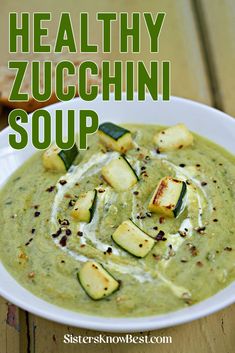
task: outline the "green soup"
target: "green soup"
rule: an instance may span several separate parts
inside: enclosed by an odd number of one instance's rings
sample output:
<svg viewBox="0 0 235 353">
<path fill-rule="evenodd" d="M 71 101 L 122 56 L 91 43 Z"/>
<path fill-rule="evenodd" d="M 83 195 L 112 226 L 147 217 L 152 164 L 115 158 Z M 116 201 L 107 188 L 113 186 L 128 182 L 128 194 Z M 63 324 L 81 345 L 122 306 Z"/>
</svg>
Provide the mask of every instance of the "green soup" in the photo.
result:
<svg viewBox="0 0 235 353">
<path fill-rule="evenodd" d="M 138 183 L 128 190 L 119 192 L 114 190 L 101 176 L 101 169 L 107 161 L 117 156 L 117 152 L 106 151 L 95 134 L 89 141 L 89 149 L 80 153 L 69 173 L 54 173 L 44 170 L 40 153 L 36 154 L 15 173 L 1 191 L 0 198 L 1 231 L 0 236 L 0 258 L 5 267 L 20 284 L 36 295 L 49 302 L 71 310 L 94 315 L 120 317 L 142 316 L 160 314 L 186 307 L 213 295 L 233 281 L 235 277 L 235 220 L 234 216 L 235 202 L 235 158 L 220 147 L 196 135 L 192 146 L 165 153 L 157 153 L 152 142 L 154 134 L 162 128 L 155 126 L 129 125 L 136 146 L 125 154 L 139 177 Z M 148 205 L 152 195 L 160 179 L 165 176 L 170 176 L 186 181 L 188 186 L 185 210 L 176 218 L 165 217 L 148 211 Z M 98 301 L 92 300 L 81 287 L 77 279 L 77 274 L 86 260 L 94 260 L 98 262 L 117 279 L 121 281 L 120 288 L 110 296 Z M 148 235 L 156 239 L 156 243 L 147 256 L 141 259 L 135 257 L 115 244 L 111 237 L 115 230 L 121 223 L 129 218 Z M 82 193 L 95 187 L 98 192 L 95 212 L 91 223 L 80 223 L 71 217 L 73 201 Z M 61 226 L 57 220 L 66 218 L 70 224 L 57 237 L 53 236 Z M 61 244 L 61 236 L 65 236 L 65 241 Z M 67 182 L 58 183 L 59 179 Z"/>
</svg>

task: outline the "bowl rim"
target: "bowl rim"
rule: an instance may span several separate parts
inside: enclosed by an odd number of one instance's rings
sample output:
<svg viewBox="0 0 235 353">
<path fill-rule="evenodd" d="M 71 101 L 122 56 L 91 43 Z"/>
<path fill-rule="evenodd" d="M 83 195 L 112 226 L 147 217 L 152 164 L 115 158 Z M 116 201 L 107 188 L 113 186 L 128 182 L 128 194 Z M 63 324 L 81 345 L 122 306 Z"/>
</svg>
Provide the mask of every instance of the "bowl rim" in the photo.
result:
<svg viewBox="0 0 235 353">
<path fill-rule="evenodd" d="M 124 333 L 133 332 L 153 330 L 177 325 L 195 320 L 213 313 L 235 302 L 235 281 L 225 288 L 218 292 L 214 295 L 200 302 L 189 307 L 159 315 L 126 318 L 124 317 L 104 317 L 84 314 L 71 310 L 63 308 L 47 302 L 33 294 L 18 283 L 15 279 L 5 268 L 0 259 L 0 273 L 5 271 L 14 283 L 15 287 L 19 288 L 29 295 L 33 301 L 39 305 L 34 307 L 30 302 L 20 299 L 13 293 L 9 293 L 0 285 L 0 295 L 16 305 L 33 314 L 52 321 L 71 326 L 108 332 L 120 332 Z M 211 113 L 215 114 L 222 119 L 226 119 L 233 125 L 235 131 L 235 119 L 225 113 L 207 105 L 192 100 L 174 96 L 171 96 L 170 102 L 177 103 L 202 109 Z M 66 108 L 67 102 L 59 102 L 44 108 L 45 109 L 53 112 L 54 110 L 62 107 Z M 7 127 L 0 132 L 0 138 L 9 133 L 11 127 Z M 226 295 L 226 290 L 232 286 L 234 294 Z M 111 99 L 106 103 L 115 102 L 114 94 L 111 94 Z M 95 99 L 104 103 L 101 94 Z M 136 92 L 134 96 L 133 104 L 138 101 Z M 151 99 L 148 93 L 146 99 L 143 103 L 147 103 L 148 100 Z M 72 100 L 73 102 L 82 101 L 79 97 Z M 121 104 L 126 95 L 123 91 Z M 47 307 L 48 311 L 44 309 Z"/>
</svg>

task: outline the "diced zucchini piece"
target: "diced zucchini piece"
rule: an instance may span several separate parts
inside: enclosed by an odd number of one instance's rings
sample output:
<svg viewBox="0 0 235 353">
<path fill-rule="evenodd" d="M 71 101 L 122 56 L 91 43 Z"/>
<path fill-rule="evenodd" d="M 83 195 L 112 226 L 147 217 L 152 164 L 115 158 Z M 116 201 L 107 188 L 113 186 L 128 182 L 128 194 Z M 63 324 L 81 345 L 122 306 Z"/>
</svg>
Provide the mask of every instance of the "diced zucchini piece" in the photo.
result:
<svg viewBox="0 0 235 353">
<path fill-rule="evenodd" d="M 100 125 L 99 128 L 98 132 L 101 142 L 111 149 L 117 151 L 121 153 L 125 153 L 125 152 L 133 147 L 132 137 L 130 131 L 124 128 L 109 122 L 107 122 Z"/>
<path fill-rule="evenodd" d="M 118 159 L 114 159 L 107 164 L 107 165 L 102 168 L 102 175 L 105 180 L 115 189 L 119 191 L 123 191 L 128 189 L 130 188 L 138 182 L 138 177 L 133 169 L 127 160 L 124 156 L 120 156 Z"/>
<path fill-rule="evenodd" d="M 94 300 L 99 300 L 106 297 L 110 295 L 118 289 L 121 284 L 115 279 L 104 269 L 102 265 L 96 262 L 92 261 L 87 261 L 83 266 L 77 275 L 80 283 L 82 287 L 88 295 L 88 296 Z"/>
<path fill-rule="evenodd" d="M 116 230 L 113 234 L 112 238 L 116 244 L 131 254 L 137 257 L 142 258 L 146 256 L 150 251 L 153 247 L 155 243 L 154 239 L 145 233 L 135 224 L 131 220 L 127 220 L 122 223 Z"/>
<path fill-rule="evenodd" d="M 187 187 L 186 182 L 182 181 L 168 176 L 161 179 L 153 195 L 148 207 L 150 211 L 162 214 L 169 217 L 174 217 L 176 218 L 179 214 L 182 208 L 184 198 L 186 193 Z"/>
<path fill-rule="evenodd" d="M 154 136 L 154 142 L 157 146 L 158 150 L 161 152 L 165 152 L 183 148 L 188 146 L 192 144 L 193 142 L 193 136 L 192 134 L 183 123 L 181 123 L 163 130 L 158 133 Z"/>
<path fill-rule="evenodd" d="M 77 145 L 75 144 L 71 149 L 67 150 L 63 150 L 59 148 L 55 145 L 52 145 L 49 149 L 45 151 L 42 158 L 45 169 L 52 171 L 63 172 L 67 171 L 70 167 L 77 156 L 79 152 L 78 151 Z"/>
<path fill-rule="evenodd" d="M 72 211 L 71 212 L 71 216 L 77 220 L 81 222 L 83 222 L 90 223 L 92 219 L 94 214 L 96 201 L 97 195 L 97 190 L 91 190 L 79 196 L 78 200 L 76 202 Z"/>
</svg>

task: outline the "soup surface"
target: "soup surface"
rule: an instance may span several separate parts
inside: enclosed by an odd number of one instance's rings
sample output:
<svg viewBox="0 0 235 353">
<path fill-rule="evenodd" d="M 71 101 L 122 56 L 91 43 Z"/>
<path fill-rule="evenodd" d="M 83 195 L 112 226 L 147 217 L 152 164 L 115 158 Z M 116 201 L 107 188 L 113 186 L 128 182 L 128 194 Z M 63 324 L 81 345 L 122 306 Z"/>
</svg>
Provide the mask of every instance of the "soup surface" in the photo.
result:
<svg viewBox="0 0 235 353">
<path fill-rule="evenodd" d="M 56 305 L 84 313 L 103 316 L 125 317 L 161 314 L 191 305 L 211 296 L 235 280 L 235 158 L 220 147 L 195 134 L 193 146 L 158 154 L 153 143 L 153 136 L 163 128 L 157 126 L 125 125 L 131 132 L 135 147 L 127 151 L 126 157 L 139 178 L 138 183 L 124 192 L 115 190 L 101 177 L 101 168 L 113 159 L 118 157 L 118 152 L 106 150 L 96 134 L 89 139 L 89 150 L 80 152 L 73 165 L 67 173 L 55 173 L 44 170 L 41 153 L 37 153 L 16 172 L 2 189 L 0 196 L 1 236 L 0 258 L 6 268 L 19 283 L 37 296 Z M 184 207 L 178 217 L 172 218 L 149 211 L 148 204 L 160 179 L 166 176 L 170 176 L 186 182 L 187 190 Z M 96 301 L 92 300 L 83 289 L 77 278 L 77 274 L 86 260 L 94 260 L 99 263 L 121 283 L 119 289 L 106 298 Z M 140 259 L 125 251 L 112 240 L 111 236 L 120 224 L 130 218 L 144 232 L 155 239 L 155 244 L 146 257 Z M 80 194 L 94 188 L 98 191 L 93 220 L 89 223 L 79 222 L 71 216 L 74 203 Z M 68 224 L 64 227 L 60 220 L 68 220 Z M 58 229 L 62 229 L 60 234 L 55 236 Z"/>
</svg>

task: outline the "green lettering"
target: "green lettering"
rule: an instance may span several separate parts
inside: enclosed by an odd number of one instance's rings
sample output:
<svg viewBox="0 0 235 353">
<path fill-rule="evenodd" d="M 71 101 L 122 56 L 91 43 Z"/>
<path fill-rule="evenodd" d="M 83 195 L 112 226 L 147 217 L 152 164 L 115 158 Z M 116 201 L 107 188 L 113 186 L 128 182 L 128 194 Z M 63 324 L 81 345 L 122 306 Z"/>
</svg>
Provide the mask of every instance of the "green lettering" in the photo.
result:
<svg viewBox="0 0 235 353">
<path fill-rule="evenodd" d="M 68 101 L 74 98 L 76 94 L 76 89 L 75 85 L 67 85 L 67 87 L 66 92 L 64 88 L 65 84 L 64 75 L 66 71 L 67 76 L 71 76 L 75 74 L 75 68 L 72 62 L 68 61 L 61 61 L 56 67 L 56 76 L 55 74 L 56 80 L 56 94 L 57 98 L 61 101 Z"/>
<path fill-rule="evenodd" d="M 132 39 L 132 52 L 139 52 L 140 50 L 140 14 L 138 13 L 132 13 L 132 27 L 128 27 L 128 13 L 121 13 L 120 18 L 120 24 L 121 34 L 120 32 L 121 38 L 121 52 L 128 52 L 128 38 L 131 37 Z"/>
<path fill-rule="evenodd" d="M 89 101 L 93 100 L 97 97 L 99 89 L 98 85 L 93 83 L 90 87 L 90 91 L 88 94 L 87 89 L 87 71 L 90 70 L 92 76 L 93 75 L 98 75 L 98 69 L 97 65 L 93 62 L 89 61 L 84 61 L 79 67 L 79 96 L 84 100 Z"/>
<path fill-rule="evenodd" d="M 75 142 L 75 128 L 74 117 L 75 111 L 73 110 L 68 110 L 67 123 L 67 141 L 63 140 L 64 133 L 63 132 L 63 111 L 61 110 L 57 110 L 56 113 L 56 145 L 60 148 L 64 150 L 71 149 L 73 146 Z"/>
<path fill-rule="evenodd" d="M 115 100 L 121 100 L 122 94 L 122 62 L 120 61 L 114 61 L 114 73 L 112 76 L 110 73 L 110 62 L 108 61 L 103 61 L 103 65 L 102 69 L 103 73 L 102 74 L 103 78 L 102 83 L 102 90 L 103 100 L 109 100 L 110 94 L 110 85 L 114 85 L 114 90 Z"/>
<path fill-rule="evenodd" d="M 154 21 L 151 13 L 144 13 L 144 17 L 145 21 L 149 36 L 150 36 L 151 48 L 151 52 L 158 52 L 159 50 L 159 38 L 160 32 L 162 28 L 164 19 L 165 17 L 165 13 L 158 13 L 156 19 L 154 23 Z"/>
<path fill-rule="evenodd" d="M 73 30 L 71 22 L 71 18 L 69 13 L 62 13 L 60 18 L 59 29 L 57 35 L 55 46 L 55 52 L 60 53 L 64 47 L 67 47 L 70 53 L 76 53 L 77 51 Z"/>
<path fill-rule="evenodd" d="M 103 53 L 107 53 L 111 52 L 111 21 L 116 21 L 117 17 L 116 13 L 98 13 L 98 17 L 97 15 L 98 20 L 103 21 L 102 32 Z"/>
<path fill-rule="evenodd" d="M 49 112 L 43 109 L 39 109 L 34 112 L 32 118 L 32 142 L 34 147 L 41 150 L 41 149 L 45 149 L 49 147 L 51 143 L 51 117 Z M 43 123 L 43 128 L 42 126 L 41 123 L 42 125 Z"/>
<path fill-rule="evenodd" d="M 127 100 L 133 100 L 134 94 L 134 62 L 130 61 L 127 61 L 126 64 L 126 96 Z"/>
<path fill-rule="evenodd" d="M 42 44 L 41 41 L 42 37 L 48 36 L 48 29 L 44 27 L 42 27 L 42 21 L 49 21 L 51 20 L 51 16 L 50 13 L 34 13 L 34 20 L 33 24 L 34 30 L 34 52 L 37 53 L 46 53 L 50 52 L 51 48 L 51 46 L 50 45 Z"/>
<path fill-rule="evenodd" d="M 28 142 L 28 136 L 27 132 L 19 123 L 20 121 L 23 125 L 24 124 L 28 123 L 28 117 L 27 112 L 21 109 L 15 109 L 10 112 L 8 119 L 9 125 L 13 130 L 19 134 L 21 140 L 17 140 L 15 133 L 10 133 L 9 136 L 9 143 L 11 147 L 17 150 L 18 150 L 22 149 L 26 147 Z"/>
<path fill-rule="evenodd" d="M 96 45 L 89 44 L 89 38 L 88 19 L 88 13 L 81 13 L 80 16 L 80 34 L 81 42 L 80 44 L 81 52 L 85 53 L 92 52 L 98 52 L 98 46 Z"/>
<path fill-rule="evenodd" d="M 146 91 L 146 87 L 147 88 L 153 100 L 158 100 L 158 62 L 156 61 L 151 61 L 150 66 L 150 76 L 143 62 L 138 62 L 138 99 L 141 100 L 145 100 Z"/>
<path fill-rule="evenodd" d="M 163 61 L 162 64 L 162 89 L 163 95 L 162 97 L 164 101 L 166 101 L 170 100 L 170 66 L 170 62 L 168 61 Z"/>
<path fill-rule="evenodd" d="M 39 62 L 41 61 L 33 61 L 32 64 L 31 68 L 32 86 L 32 95 L 34 99 L 40 102 L 44 102 L 48 100 L 51 96 L 52 86 L 52 63 L 49 61 L 45 61 L 41 63 Z M 44 72 L 43 75 L 40 74 L 42 67 Z M 43 81 L 42 83 L 42 79 L 43 77 Z"/>
<path fill-rule="evenodd" d="M 25 75 L 28 64 L 28 62 L 26 61 L 9 61 L 8 64 L 8 68 L 11 69 L 17 69 L 16 75 L 14 81 L 10 95 L 9 100 L 10 101 L 28 101 L 29 99 L 28 94 L 26 93 L 20 93 L 20 91 Z"/>
<path fill-rule="evenodd" d="M 94 134 L 97 130 L 99 125 L 99 121 L 98 116 L 96 112 L 92 110 L 80 110 L 80 125 L 79 129 L 80 133 L 80 148 L 81 150 L 85 150 L 87 147 L 87 136 L 91 134 Z M 91 123 L 88 125 L 87 119 L 88 117 L 91 119 Z"/>
<path fill-rule="evenodd" d="M 9 23 L 10 31 L 9 36 L 10 40 L 9 47 L 9 51 L 12 53 L 21 52 L 25 53 L 29 52 L 29 14 L 27 13 L 23 13 L 19 14 L 15 13 L 10 13 L 9 16 Z M 17 15 L 20 16 L 21 14 L 21 27 L 17 27 Z M 17 37 L 21 38 L 21 46 L 19 50 L 17 47 Z"/>
</svg>

